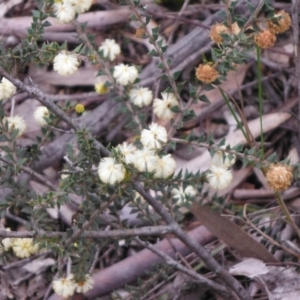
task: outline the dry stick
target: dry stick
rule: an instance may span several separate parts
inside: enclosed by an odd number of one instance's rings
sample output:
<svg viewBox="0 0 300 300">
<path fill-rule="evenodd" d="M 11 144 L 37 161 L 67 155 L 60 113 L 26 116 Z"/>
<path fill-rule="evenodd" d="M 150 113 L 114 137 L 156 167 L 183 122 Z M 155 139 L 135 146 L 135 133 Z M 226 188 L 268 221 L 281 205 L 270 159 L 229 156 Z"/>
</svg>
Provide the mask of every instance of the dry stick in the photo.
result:
<svg viewBox="0 0 300 300">
<path fill-rule="evenodd" d="M 185 231 L 174 221 L 170 215 L 164 208 L 161 202 L 158 201 L 145 191 L 139 183 L 134 183 L 133 188 L 151 205 L 167 224 L 171 226 L 173 230 L 174 235 L 184 243 L 199 256 L 210 270 L 216 273 L 217 276 L 223 280 L 241 299 L 246 300 L 251 300 L 250 296 L 241 284 L 226 270 L 207 252 L 203 246 L 197 243 L 187 235 Z"/>
<path fill-rule="evenodd" d="M 135 240 L 139 244 L 145 248 L 149 249 L 150 250 L 154 253 L 161 257 L 166 263 L 172 266 L 176 269 L 189 276 L 195 279 L 200 283 L 206 286 L 207 286 L 221 295 L 226 299 L 232 299 L 232 297 L 233 296 L 228 294 L 228 290 L 222 286 L 206 278 L 206 277 L 199 274 L 192 269 L 190 269 L 184 266 L 159 249 L 159 248 L 152 245 L 148 242 L 143 242 L 140 238 L 136 237 Z"/>
<path fill-rule="evenodd" d="M 9 206 L 6 210 L 5 217 L 14 221 L 17 223 L 21 224 L 25 226 L 29 226 L 30 224 L 30 223 L 23 219 L 10 213 L 9 208 L 10 208 Z"/>
<path fill-rule="evenodd" d="M 162 234 L 171 233 L 173 230 L 171 226 L 166 226 L 160 225 L 162 226 L 148 226 L 140 228 L 124 229 L 120 230 L 98 231 L 84 231 L 77 237 L 82 238 L 104 239 L 108 238 L 113 239 L 117 239 L 135 236 L 147 236 L 158 235 Z M 0 230 L 0 237 L 7 238 L 23 238 L 42 237 L 51 238 L 56 237 L 60 237 L 66 234 L 65 232 L 47 231 L 40 230 L 34 231 L 19 231 L 21 232 L 12 231 Z"/>
<path fill-rule="evenodd" d="M 298 109 L 298 115 L 300 115 L 300 58 L 299 33 L 299 9 L 300 1 L 298 0 L 292 0 L 292 17 L 293 37 L 294 57 L 295 64 L 296 68 L 296 79 L 298 96 L 299 100 Z M 299 128 L 299 137 L 297 138 L 300 138 L 300 125 Z"/>
<path fill-rule="evenodd" d="M 202 23 L 201 21 L 188 19 L 184 17 L 178 16 L 169 15 L 164 13 L 160 13 L 155 11 L 148 10 L 150 14 L 155 16 L 158 17 L 162 17 L 166 19 L 172 19 L 177 20 L 182 23 L 192 24 L 193 25 L 204 28 L 208 30 L 210 29 L 210 26 L 208 26 Z"/>
<path fill-rule="evenodd" d="M 51 95 L 51 99 L 55 101 L 73 100 L 80 100 L 84 99 L 97 97 L 98 99 L 102 98 L 104 97 L 100 95 L 96 92 L 87 92 L 78 94 L 73 94 L 55 95 Z"/>
</svg>

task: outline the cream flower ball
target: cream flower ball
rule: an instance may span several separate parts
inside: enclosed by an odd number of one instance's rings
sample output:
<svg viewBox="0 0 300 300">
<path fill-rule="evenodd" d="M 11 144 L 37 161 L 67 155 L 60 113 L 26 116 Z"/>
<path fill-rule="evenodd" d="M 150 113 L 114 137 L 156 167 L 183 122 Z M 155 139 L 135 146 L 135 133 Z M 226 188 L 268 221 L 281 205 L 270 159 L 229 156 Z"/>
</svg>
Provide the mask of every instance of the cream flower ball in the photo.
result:
<svg viewBox="0 0 300 300">
<path fill-rule="evenodd" d="M 6 251 L 8 251 L 11 247 L 12 249 L 13 243 L 13 239 L 9 238 L 4 238 L 1 242 L 5 250 Z"/>
<path fill-rule="evenodd" d="M 120 64 L 114 67 L 113 77 L 116 79 L 117 83 L 121 84 L 121 85 L 125 86 L 132 83 L 137 79 L 138 75 L 138 71 L 136 67 L 127 65 L 125 64 Z"/>
<path fill-rule="evenodd" d="M 137 150 L 135 146 L 134 145 L 130 143 L 125 142 L 122 144 L 117 146 L 117 150 L 118 148 L 120 152 L 121 153 L 123 162 L 124 162 L 127 164 L 131 164 L 134 162 L 135 156 L 135 151 Z"/>
<path fill-rule="evenodd" d="M 213 188 L 218 190 L 226 188 L 229 186 L 233 178 L 231 170 L 226 169 L 221 167 L 219 167 L 212 165 L 209 170 L 209 172 L 206 177 L 207 177 L 209 185 Z"/>
<path fill-rule="evenodd" d="M 186 201 L 187 197 L 195 197 L 197 195 L 197 191 L 193 186 L 189 185 L 183 191 L 183 187 L 181 186 L 178 188 L 172 190 L 173 198 L 179 200 L 177 201 L 182 202 Z"/>
<path fill-rule="evenodd" d="M 139 87 L 141 88 L 132 89 L 130 90 L 129 95 L 130 101 L 135 105 L 139 107 L 147 106 L 148 105 L 152 102 L 153 98 L 153 96 L 152 91 L 151 91 L 147 88 Z"/>
<path fill-rule="evenodd" d="M 12 84 L 9 80 L 4 77 L 3 78 L 0 84 L 0 100 L 11 98 L 16 92 L 16 88 L 14 84 Z"/>
<path fill-rule="evenodd" d="M 74 74 L 77 70 L 79 65 L 79 61 L 77 55 L 64 50 L 63 50 L 57 55 L 56 55 L 53 61 L 53 69 L 59 74 L 63 76 L 70 75 Z"/>
<path fill-rule="evenodd" d="M 149 126 L 149 130 L 146 129 L 142 130 L 141 137 L 141 143 L 142 143 L 144 147 L 151 149 L 160 149 L 167 141 L 168 140 L 167 136 L 167 132 L 165 128 L 155 123 L 153 123 Z"/>
<path fill-rule="evenodd" d="M 93 0 L 69 0 L 74 6 L 77 13 L 80 14 L 85 12 L 89 10 L 93 2 Z"/>
<path fill-rule="evenodd" d="M 85 275 L 85 280 L 77 282 L 76 283 L 76 292 L 79 293 L 85 293 L 91 289 L 93 289 L 92 288 L 94 284 L 94 279 L 88 274 Z"/>
<path fill-rule="evenodd" d="M 159 178 L 167 178 L 174 173 L 176 167 L 176 163 L 174 159 L 172 158 L 171 154 L 169 154 L 157 159 L 157 161 L 156 166 L 154 172 L 154 177 Z"/>
<path fill-rule="evenodd" d="M 32 238 L 15 238 L 14 240 L 13 238 L 12 248 L 15 255 L 20 258 L 25 258 L 29 257 L 33 254 L 37 252 L 39 248 L 38 249 L 38 244 L 34 244 Z"/>
<path fill-rule="evenodd" d="M 76 11 L 75 7 L 70 0 L 61 0 L 63 1 L 55 2 L 53 5 L 53 10 L 56 17 L 61 23 L 66 24 L 71 22 L 75 19 Z"/>
<path fill-rule="evenodd" d="M 8 124 L 8 128 L 9 132 L 12 132 L 14 129 L 18 129 L 18 133 L 17 137 L 20 137 L 25 132 L 26 128 L 26 124 L 23 118 L 18 116 L 11 116 L 13 117 L 8 117 L 4 118 L 4 122 L 7 122 Z"/>
<path fill-rule="evenodd" d="M 137 150 L 135 153 L 135 159 L 133 163 L 136 169 L 137 169 L 141 172 L 153 172 L 155 168 L 157 163 L 158 157 L 153 150 L 149 150 L 148 148 L 145 148 L 141 150 Z"/>
<path fill-rule="evenodd" d="M 13 243 L 13 239 L 11 238 L 4 238 L 1 242 L 3 246 L 5 251 L 8 251 L 11 247 L 12 249 Z M 10 228 L 6 228 L 6 231 L 11 231 L 11 229 Z"/>
<path fill-rule="evenodd" d="M 226 169 L 230 167 L 235 163 L 236 159 L 237 158 L 233 155 L 230 155 L 221 151 L 217 151 L 214 155 L 211 160 L 211 165 L 212 165 Z M 224 149 L 225 149 L 225 146 L 220 147 Z"/>
<path fill-rule="evenodd" d="M 74 277 L 72 273 L 71 275 L 67 277 L 59 278 L 53 281 L 53 289 L 56 294 L 64 298 L 66 298 L 71 296 L 74 294 L 76 287 L 76 285 L 74 281 Z"/>
<path fill-rule="evenodd" d="M 160 118 L 164 120 L 169 120 L 173 118 L 175 114 L 171 109 L 171 108 L 179 105 L 179 104 L 174 94 L 172 93 L 161 93 L 163 100 L 156 98 L 155 100 L 154 98 L 153 109 L 154 113 Z"/>
<path fill-rule="evenodd" d="M 111 61 L 115 60 L 116 56 L 120 54 L 121 53 L 121 49 L 114 39 L 106 39 L 99 48 L 99 51 L 102 51 L 104 57 L 109 59 Z"/>
<path fill-rule="evenodd" d="M 43 106 L 41 106 L 37 108 L 34 113 L 34 118 L 37 123 L 42 127 L 47 125 L 47 122 L 45 118 L 48 118 L 50 115 L 50 113 L 47 107 Z"/>
<path fill-rule="evenodd" d="M 98 174 L 101 180 L 105 183 L 109 184 L 113 184 L 121 182 L 125 177 L 126 170 L 125 169 L 123 165 L 119 163 L 117 163 L 115 159 L 110 157 L 106 157 L 101 160 L 98 169 Z"/>
</svg>

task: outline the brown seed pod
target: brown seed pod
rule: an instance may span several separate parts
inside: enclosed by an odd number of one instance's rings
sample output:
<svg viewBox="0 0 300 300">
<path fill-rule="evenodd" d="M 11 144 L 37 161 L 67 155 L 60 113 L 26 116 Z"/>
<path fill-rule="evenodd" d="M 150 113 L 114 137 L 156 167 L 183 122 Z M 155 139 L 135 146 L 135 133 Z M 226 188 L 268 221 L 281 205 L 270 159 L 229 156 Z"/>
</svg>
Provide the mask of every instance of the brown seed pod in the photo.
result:
<svg viewBox="0 0 300 300">
<path fill-rule="evenodd" d="M 257 46 L 264 49 L 269 48 L 274 46 L 276 40 L 276 36 L 274 32 L 269 30 L 265 30 L 255 35 L 254 39 Z"/>
<path fill-rule="evenodd" d="M 287 189 L 291 185 L 293 176 L 292 169 L 292 167 L 287 165 L 281 164 L 271 164 L 266 172 L 266 178 L 270 187 L 275 191 L 282 191 Z"/>
<path fill-rule="evenodd" d="M 217 70 L 208 64 L 200 64 L 196 69 L 196 75 L 197 79 L 205 83 L 211 83 L 215 81 L 218 78 L 219 74 Z"/>
<path fill-rule="evenodd" d="M 138 38 L 145 38 L 147 35 L 145 29 L 142 27 L 140 27 L 136 29 L 135 36 Z"/>
<path fill-rule="evenodd" d="M 240 27 L 239 27 L 237 22 L 234 22 L 231 26 L 231 31 L 234 35 L 238 35 L 239 34 L 241 30 Z"/>
<path fill-rule="evenodd" d="M 282 33 L 289 29 L 291 25 L 291 19 L 288 13 L 283 10 L 282 10 L 275 14 L 275 17 L 281 17 L 277 24 L 271 21 L 273 20 L 268 20 L 268 22 L 267 22 L 269 30 L 270 30 L 276 33 Z"/>
<path fill-rule="evenodd" d="M 223 39 L 220 34 L 229 34 L 229 28 L 228 28 L 223 24 L 217 23 L 212 26 L 210 32 L 210 37 L 215 43 L 220 44 L 223 42 Z"/>
</svg>

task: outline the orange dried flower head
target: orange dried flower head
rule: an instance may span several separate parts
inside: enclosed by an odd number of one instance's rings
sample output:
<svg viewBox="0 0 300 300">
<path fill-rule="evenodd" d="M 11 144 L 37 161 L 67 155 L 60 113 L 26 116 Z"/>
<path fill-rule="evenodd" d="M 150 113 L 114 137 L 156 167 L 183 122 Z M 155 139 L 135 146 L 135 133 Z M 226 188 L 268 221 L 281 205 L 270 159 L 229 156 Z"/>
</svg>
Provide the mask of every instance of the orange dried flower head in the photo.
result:
<svg viewBox="0 0 300 300">
<path fill-rule="evenodd" d="M 146 32 L 144 28 L 142 27 L 138 28 L 137 27 L 135 34 L 136 37 L 139 38 L 145 38 L 146 36 Z"/>
<path fill-rule="evenodd" d="M 223 39 L 220 34 L 229 34 L 229 29 L 223 24 L 217 23 L 212 26 L 210 32 L 210 37 L 215 43 L 219 44 L 223 42 Z"/>
<path fill-rule="evenodd" d="M 234 35 L 238 35 L 239 34 L 241 30 L 240 27 L 239 27 L 237 22 L 234 22 L 231 26 L 231 31 Z"/>
<path fill-rule="evenodd" d="M 219 74 L 217 70 L 208 64 L 200 64 L 196 69 L 196 75 L 197 79 L 205 83 L 211 83 L 215 81 L 218 78 Z"/>
<path fill-rule="evenodd" d="M 292 170 L 291 166 L 286 165 L 282 164 L 271 164 L 266 172 L 266 178 L 270 187 L 275 191 L 282 191 L 287 189 L 291 184 L 293 176 Z"/>
<path fill-rule="evenodd" d="M 259 47 L 264 49 L 269 48 L 274 46 L 276 40 L 276 36 L 274 32 L 269 30 L 265 30 L 255 35 L 255 42 L 257 45 Z"/>
<path fill-rule="evenodd" d="M 275 17 L 280 17 L 280 18 L 277 23 L 272 22 L 272 20 L 268 20 L 268 28 L 276 33 L 282 33 L 289 29 L 291 25 L 291 19 L 288 13 L 283 10 L 275 14 Z"/>
</svg>

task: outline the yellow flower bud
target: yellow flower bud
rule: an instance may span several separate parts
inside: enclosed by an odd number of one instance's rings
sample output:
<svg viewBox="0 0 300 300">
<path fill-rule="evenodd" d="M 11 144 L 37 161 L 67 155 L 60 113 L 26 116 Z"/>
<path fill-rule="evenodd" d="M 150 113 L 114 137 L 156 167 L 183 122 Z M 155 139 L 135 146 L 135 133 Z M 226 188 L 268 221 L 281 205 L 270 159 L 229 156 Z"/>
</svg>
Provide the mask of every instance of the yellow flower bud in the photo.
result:
<svg viewBox="0 0 300 300">
<path fill-rule="evenodd" d="M 85 108 L 83 104 L 79 103 L 75 106 L 75 111 L 79 114 L 83 113 L 85 110 Z"/>
<path fill-rule="evenodd" d="M 102 95 L 107 93 L 107 88 L 104 83 L 99 83 L 95 84 L 95 90 L 98 94 Z"/>
</svg>

